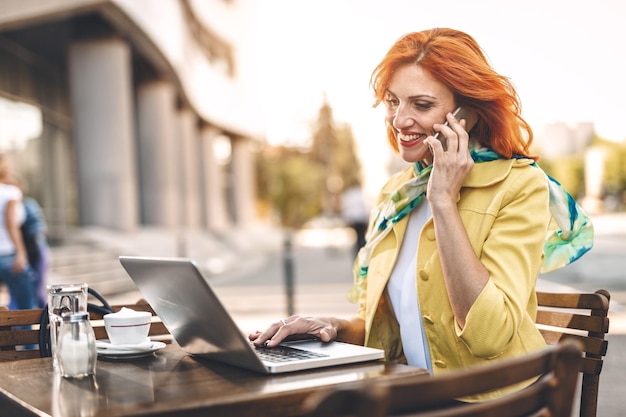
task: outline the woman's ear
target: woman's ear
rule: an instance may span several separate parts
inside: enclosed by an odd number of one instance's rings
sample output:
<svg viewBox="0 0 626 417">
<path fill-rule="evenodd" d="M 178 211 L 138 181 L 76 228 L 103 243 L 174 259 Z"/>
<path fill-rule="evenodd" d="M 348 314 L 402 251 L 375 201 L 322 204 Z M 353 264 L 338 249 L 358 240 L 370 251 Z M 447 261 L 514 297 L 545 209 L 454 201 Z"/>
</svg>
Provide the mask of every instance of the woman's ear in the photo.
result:
<svg viewBox="0 0 626 417">
<path fill-rule="evenodd" d="M 473 109 L 467 109 L 463 117 L 465 120 L 465 130 L 469 133 L 474 126 L 475 126 L 478 121 L 479 117 L 478 112 Z"/>
</svg>

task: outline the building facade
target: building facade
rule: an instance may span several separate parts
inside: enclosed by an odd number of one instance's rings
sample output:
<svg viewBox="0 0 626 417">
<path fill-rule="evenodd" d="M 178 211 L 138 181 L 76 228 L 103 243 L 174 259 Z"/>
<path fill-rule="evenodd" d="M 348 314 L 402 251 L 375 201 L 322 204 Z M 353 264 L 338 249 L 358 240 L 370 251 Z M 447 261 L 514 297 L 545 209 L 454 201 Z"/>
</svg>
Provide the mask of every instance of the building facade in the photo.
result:
<svg viewBox="0 0 626 417">
<path fill-rule="evenodd" d="M 130 233 L 144 227 L 157 227 L 169 230 L 200 229 L 218 233 L 231 226 L 245 226 L 255 221 L 254 144 L 263 139 L 251 116 L 246 118 L 246 92 L 239 79 L 237 35 L 228 31 L 229 23 L 237 18 L 237 3 L 232 0 L 0 0 L 0 151 L 11 156 L 16 170 L 28 185 L 30 194 L 39 200 L 48 221 L 50 240 L 62 242 L 75 227 L 97 227 Z"/>
</svg>

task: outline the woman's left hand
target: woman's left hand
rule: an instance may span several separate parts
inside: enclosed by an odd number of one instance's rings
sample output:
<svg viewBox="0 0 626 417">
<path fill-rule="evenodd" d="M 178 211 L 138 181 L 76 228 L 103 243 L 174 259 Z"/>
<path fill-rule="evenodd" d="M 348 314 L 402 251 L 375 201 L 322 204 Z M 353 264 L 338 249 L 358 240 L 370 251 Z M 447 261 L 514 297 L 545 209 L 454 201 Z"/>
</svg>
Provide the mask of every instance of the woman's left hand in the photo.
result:
<svg viewBox="0 0 626 417">
<path fill-rule="evenodd" d="M 425 142 L 430 148 L 434 158 L 432 171 L 427 190 L 427 197 L 431 204 L 456 204 L 458 194 L 465 179 L 473 167 L 474 163 L 469 151 L 469 135 L 464 128 L 466 121 L 460 122 L 449 112 L 446 117 L 450 126 L 435 123 L 434 128 L 446 137 L 448 149 L 444 151 L 442 143 L 433 137 L 426 138 Z"/>
</svg>

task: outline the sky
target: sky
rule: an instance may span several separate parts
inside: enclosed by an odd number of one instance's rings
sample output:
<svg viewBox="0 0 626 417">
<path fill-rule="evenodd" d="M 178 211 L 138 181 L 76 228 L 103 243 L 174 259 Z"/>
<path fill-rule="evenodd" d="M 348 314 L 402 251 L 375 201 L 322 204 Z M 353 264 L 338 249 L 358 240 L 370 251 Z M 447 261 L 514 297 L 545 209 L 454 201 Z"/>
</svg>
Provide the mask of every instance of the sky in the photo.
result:
<svg viewBox="0 0 626 417">
<path fill-rule="evenodd" d="M 246 44 L 252 54 L 246 63 L 262 105 L 267 136 L 270 143 L 301 142 L 310 138 L 312 125 L 325 95 L 333 110 L 335 122 L 350 123 L 372 188 L 378 188 L 386 175 L 382 154 L 387 152 L 382 110 L 371 107 L 373 101 L 369 83 L 371 72 L 395 40 L 406 33 L 436 27 L 449 27 L 468 32 L 481 45 L 496 71 L 510 78 L 521 97 L 523 115 L 534 129 L 555 122 L 593 122 L 599 135 L 612 140 L 626 139 L 625 113 L 626 76 L 626 3 L 622 0 L 526 0 L 522 1 L 488 0 L 240 0 L 246 10 Z"/>
</svg>

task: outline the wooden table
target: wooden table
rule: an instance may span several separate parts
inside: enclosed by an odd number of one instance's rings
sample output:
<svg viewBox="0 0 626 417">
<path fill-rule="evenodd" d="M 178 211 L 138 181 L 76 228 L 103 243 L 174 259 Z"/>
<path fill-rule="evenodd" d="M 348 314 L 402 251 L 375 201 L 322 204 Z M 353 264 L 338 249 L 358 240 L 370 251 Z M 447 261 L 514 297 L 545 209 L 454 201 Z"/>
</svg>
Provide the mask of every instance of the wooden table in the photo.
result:
<svg viewBox="0 0 626 417">
<path fill-rule="evenodd" d="M 96 375 L 92 378 L 76 379 L 64 379 L 52 370 L 51 358 L 25 360 L 0 363 L 0 416 L 14 417 L 23 416 L 87 417 L 146 416 L 226 416 L 230 417 L 289 416 L 298 415 L 303 399 L 317 390 L 362 379 L 390 379 L 401 376 L 426 374 L 426 370 L 400 365 L 372 362 L 271 376 L 263 375 L 210 361 L 195 358 L 186 354 L 176 345 L 170 345 L 150 357 L 131 361 L 112 361 L 98 360 Z"/>
</svg>

